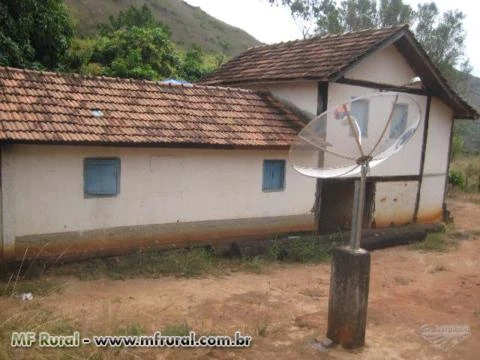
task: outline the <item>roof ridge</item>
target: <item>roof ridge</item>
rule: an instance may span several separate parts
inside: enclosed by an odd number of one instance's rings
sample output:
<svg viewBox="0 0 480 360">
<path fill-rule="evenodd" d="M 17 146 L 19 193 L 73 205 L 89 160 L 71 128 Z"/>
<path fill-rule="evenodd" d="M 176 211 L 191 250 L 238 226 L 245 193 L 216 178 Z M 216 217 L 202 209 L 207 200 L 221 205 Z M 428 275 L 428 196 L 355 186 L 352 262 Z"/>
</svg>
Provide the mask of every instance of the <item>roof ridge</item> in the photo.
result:
<svg viewBox="0 0 480 360">
<path fill-rule="evenodd" d="M 409 23 L 403 23 L 405 24 L 394 25 L 383 27 L 376 28 L 372 27 L 370 28 L 352 31 L 346 31 L 342 33 L 331 34 L 319 35 L 315 35 L 309 38 L 288 40 L 289 41 L 283 41 L 270 44 L 262 44 L 254 46 L 248 48 L 247 51 L 264 47 L 268 47 L 280 45 L 284 45 L 293 43 L 304 42 L 323 39 L 332 38 L 343 36 L 351 34 L 356 34 L 364 32 L 393 29 L 396 28 L 399 30 L 403 28 L 409 28 Z"/>
<path fill-rule="evenodd" d="M 130 78 L 112 77 L 100 75 L 88 75 L 69 72 L 64 73 L 60 72 L 29 69 L 4 66 L 0 66 L 0 73 L 3 69 L 7 72 L 12 72 L 30 74 L 35 74 L 45 76 L 53 76 L 61 78 L 75 78 L 87 80 L 102 80 L 110 82 L 136 84 L 134 83 L 143 84 L 150 84 L 164 88 L 168 88 L 170 87 L 188 89 L 194 88 L 199 89 L 208 89 L 217 90 L 236 91 L 246 93 L 255 94 L 256 92 L 249 89 L 233 87 L 223 86 L 204 85 L 195 83 L 189 84 L 180 84 L 164 83 L 160 80 L 156 81 L 157 80 L 136 79 Z"/>
</svg>

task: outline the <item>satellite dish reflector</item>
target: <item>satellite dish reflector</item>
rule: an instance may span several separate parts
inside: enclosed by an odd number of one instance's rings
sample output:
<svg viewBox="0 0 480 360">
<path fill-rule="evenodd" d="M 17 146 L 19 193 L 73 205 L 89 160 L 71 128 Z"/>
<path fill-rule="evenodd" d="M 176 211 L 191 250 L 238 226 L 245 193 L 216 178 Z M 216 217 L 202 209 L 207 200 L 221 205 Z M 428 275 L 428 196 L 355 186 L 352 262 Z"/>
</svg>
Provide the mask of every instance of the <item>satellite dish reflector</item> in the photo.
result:
<svg viewBox="0 0 480 360">
<path fill-rule="evenodd" d="M 305 175 L 318 178 L 343 177 L 358 176 L 363 164 L 370 168 L 375 166 L 402 149 L 415 132 L 419 125 L 421 117 L 421 109 L 417 102 L 410 96 L 402 93 L 388 92 L 384 92 L 362 97 L 353 98 L 329 109 L 312 120 L 298 135 L 289 152 L 289 159 L 295 170 Z"/>
</svg>

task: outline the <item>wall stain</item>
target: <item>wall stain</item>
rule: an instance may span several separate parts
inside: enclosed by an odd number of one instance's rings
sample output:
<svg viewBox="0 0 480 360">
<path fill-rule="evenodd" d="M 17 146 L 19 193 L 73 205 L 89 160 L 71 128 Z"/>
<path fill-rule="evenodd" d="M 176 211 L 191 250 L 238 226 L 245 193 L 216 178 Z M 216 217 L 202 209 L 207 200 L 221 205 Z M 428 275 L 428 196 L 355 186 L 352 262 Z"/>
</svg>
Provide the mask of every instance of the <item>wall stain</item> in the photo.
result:
<svg viewBox="0 0 480 360">
<path fill-rule="evenodd" d="M 143 249 L 169 249 L 203 245 L 218 245 L 267 238 L 272 238 L 273 235 L 314 231 L 315 227 L 312 215 L 299 215 L 273 218 L 209 221 L 182 223 L 175 223 L 112 228 L 96 230 L 68 232 L 17 237 L 14 252 L 14 259 L 2 259 L 21 261 L 24 256 L 27 260 L 36 258 L 45 259 L 58 259 L 58 261 L 74 261 L 99 256 L 119 255 Z"/>
</svg>

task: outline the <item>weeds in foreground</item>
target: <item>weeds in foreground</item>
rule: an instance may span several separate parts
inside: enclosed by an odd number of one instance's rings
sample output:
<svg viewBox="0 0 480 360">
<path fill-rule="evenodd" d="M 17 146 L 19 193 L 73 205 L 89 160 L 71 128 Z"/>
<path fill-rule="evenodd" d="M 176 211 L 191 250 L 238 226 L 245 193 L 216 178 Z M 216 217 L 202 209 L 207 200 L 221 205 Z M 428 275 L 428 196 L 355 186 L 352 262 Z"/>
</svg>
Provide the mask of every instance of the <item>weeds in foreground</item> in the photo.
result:
<svg viewBox="0 0 480 360">
<path fill-rule="evenodd" d="M 37 296 L 48 295 L 54 292 L 60 292 L 65 285 L 48 279 L 43 275 L 75 276 L 82 280 L 95 280 L 105 277 L 118 280 L 140 277 L 149 278 L 157 278 L 168 275 L 184 277 L 194 277 L 210 274 L 227 273 L 231 271 L 241 271 L 259 274 L 266 272 L 271 265 L 278 262 L 297 263 L 317 263 L 329 261 L 334 243 L 328 244 L 315 235 L 285 239 L 275 239 L 268 244 L 261 255 L 253 256 L 244 256 L 237 254 L 233 258 L 226 257 L 209 247 L 169 250 L 150 249 L 122 256 L 92 259 L 75 263 L 57 264 L 50 266 L 43 266 L 39 259 L 36 264 L 20 264 L 19 268 L 9 272 L 4 272 L 5 284 L 0 286 L 0 296 L 10 296 L 21 293 L 30 292 Z M 32 276 L 27 276 L 26 269 L 35 274 L 36 281 L 29 281 Z"/>
<path fill-rule="evenodd" d="M 411 244 L 410 249 L 414 250 L 418 250 L 428 252 L 444 252 L 459 245 L 458 242 L 452 239 L 446 239 L 446 233 L 440 232 L 438 233 L 431 233 L 427 235 L 424 241 Z"/>
<path fill-rule="evenodd" d="M 188 323 L 185 321 L 186 322 L 182 322 L 168 325 L 161 331 L 162 335 L 167 336 L 188 336 L 191 330 L 192 330 Z"/>
<path fill-rule="evenodd" d="M 115 331 L 114 329 L 113 334 L 119 335 L 134 336 L 140 336 L 145 334 L 144 328 L 141 325 L 137 324 L 129 324 L 131 325 L 123 326 Z"/>
<path fill-rule="evenodd" d="M 48 274 L 65 275 L 72 275 L 84 280 L 94 280 L 104 277 L 120 280 L 137 277 L 156 278 L 167 275 L 186 277 L 195 277 L 208 274 L 224 273 L 231 271 L 241 271 L 259 274 L 264 273 L 270 265 L 277 262 L 314 263 L 324 262 L 330 260 L 333 244 L 327 244 L 318 237 L 313 235 L 300 237 L 293 239 L 281 239 L 272 240 L 261 255 L 229 258 L 218 253 L 213 249 L 209 247 L 163 251 L 157 250 L 140 251 L 128 255 L 105 258 L 100 258 L 74 263 L 53 266 L 47 269 Z"/>
<path fill-rule="evenodd" d="M 401 285 L 407 285 L 412 282 L 412 279 L 401 276 L 396 276 L 394 279 L 396 283 L 397 283 Z"/>
<path fill-rule="evenodd" d="M 64 290 L 67 285 L 67 282 L 61 282 L 49 279 L 45 279 L 41 279 L 22 281 L 18 282 L 15 288 L 10 283 L 0 284 L 0 296 L 9 297 L 14 297 L 19 296 L 24 293 L 31 293 L 35 296 L 46 296 L 50 295 L 54 293 L 60 293 Z"/>
<path fill-rule="evenodd" d="M 105 276 L 114 279 L 122 280 L 127 278 L 140 277 L 157 278 L 163 275 L 174 275 L 186 277 L 194 277 L 211 271 L 216 265 L 216 259 L 210 250 L 203 248 L 197 248 L 195 249 L 183 249 L 167 251 L 141 251 L 131 254 L 122 256 L 106 258 L 100 258 L 69 264 L 62 265 L 51 269 L 54 274 L 71 275 L 76 276 L 83 280 L 94 280 Z"/>
<path fill-rule="evenodd" d="M 256 256 L 254 257 L 246 258 L 241 260 L 240 265 L 240 270 L 257 274 L 261 274 L 265 273 L 266 269 L 266 268 L 269 264 L 269 261 L 260 256 Z"/>
<path fill-rule="evenodd" d="M 434 273 L 439 272 L 448 271 L 448 268 L 444 265 L 442 264 L 438 264 L 434 266 L 429 272 L 430 273 Z"/>
<path fill-rule="evenodd" d="M 257 325 L 255 330 L 255 334 L 262 337 L 266 337 L 268 332 L 268 325 L 264 323 L 261 323 Z"/>
<path fill-rule="evenodd" d="M 14 314 L 7 317 L 6 314 L 2 314 L 0 326 L 0 340 L 2 344 L 11 344 L 12 332 L 29 331 L 36 332 L 45 331 L 51 334 L 66 335 L 71 334 L 79 328 L 74 320 L 64 316 L 59 316 L 48 310 L 38 307 L 33 303 L 28 303 L 29 306 L 24 306 L 22 311 L 18 311 Z M 29 349 L 28 358 L 33 359 L 59 359 L 66 355 L 57 349 L 34 346 L 35 344 Z M 2 346 L 0 349 L 0 359 L 11 359 L 26 358 L 25 349 L 8 346 Z M 78 348 L 72 348 L 70 354 L 79 358 L 88 358 L 92 349 Z"/>
<path fill-rule="evenodd" d="M 80 331 L 82 336 L 91 336 L 100 334 L 125 335 L 144 335 L 144 330 L 142 326 L 138 324 L 133 324 L 116 328 L 105 328 L 95 329 L 96 333 L 82 331 L 81 320 L 41 307 L 39 303 L 33 302 L 23 304 L 21 310 L 15 309 L 14 315 L 4 311 L 0 316 L 0 343 L 5 345 L 11 344 L 13 332 L 47 332 L 52 335 L 71 335 L 75 331 Z M 4 360 L 15 359 L 59 359 L 132 359 L 143 358 L 141 349 L 134 349 L 122 347 L 98 348 L 92 345 L 87 345 L 66 348 L 62 347 L 57 348 L 41 347 L 34 343 L 33 346 L 29 347 L 27 353 L 25 348 L 8 346 L 0 346 L 0 359 Z"/>
<path fill-rule="evenodd" d="M 327 261 L 331 258 L 333 248 L 333 244 L 327 243 L 316 236 L 299 237 L 288 242 L 282 242 L 278 241 L 271 244 L 266 251 L 266 258 L 273 261 L 295 262 L 300 263 L 319 263 Z"/>
</svg>

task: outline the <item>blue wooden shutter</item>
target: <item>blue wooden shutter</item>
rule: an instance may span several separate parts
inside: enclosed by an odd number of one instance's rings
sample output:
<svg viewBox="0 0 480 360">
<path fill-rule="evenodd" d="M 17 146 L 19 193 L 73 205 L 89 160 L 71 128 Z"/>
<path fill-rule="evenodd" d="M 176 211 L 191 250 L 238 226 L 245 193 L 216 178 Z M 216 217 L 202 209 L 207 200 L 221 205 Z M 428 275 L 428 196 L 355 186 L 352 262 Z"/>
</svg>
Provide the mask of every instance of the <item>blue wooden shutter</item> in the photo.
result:
<svg viewBox="0 0 480 360">
<path fill-rule="evenodd" d="M 96 195 L 101 196 L 116 195 L 118 192 L 119 179 L 120 159 L 85 159 L 85 193 L 88 195 Z"/>
<path fill-rule="evenodd" d="M 263 172 L 263 184 L 262 186 L 263 190 L 266 190 L 271 188 L 272 186 L 272 182 L 273 178 L 272 173 L 272 166 L 271 161 L 266 160 L 264 161 Z"/>
<path fill-rule="evenodd" d="M 263 184 L 262 186 L 263 190 L 280 190 L 284 188 L 285 178 L 284 180 L 285 174 L 285 160 L 265 160 L 263 170 Z"/>
</svg>

